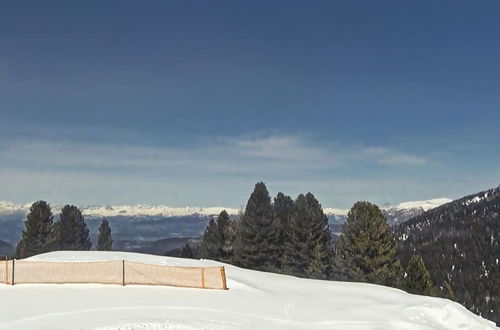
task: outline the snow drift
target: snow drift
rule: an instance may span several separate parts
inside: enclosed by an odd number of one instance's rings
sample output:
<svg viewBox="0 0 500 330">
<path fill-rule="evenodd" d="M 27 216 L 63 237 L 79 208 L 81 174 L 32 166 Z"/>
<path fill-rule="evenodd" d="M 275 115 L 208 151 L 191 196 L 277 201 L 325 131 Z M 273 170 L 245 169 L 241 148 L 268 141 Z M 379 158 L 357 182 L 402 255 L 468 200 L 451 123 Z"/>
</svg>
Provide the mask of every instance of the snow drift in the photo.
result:
<svg viewBox="0 0 500 330">
<path fill-rule="evenodd" d="M 408 294 L 400 290 L 369 284 L 312 280 L 248 270 L 209 260 L 193 260 L 120 252 L 86 252 L 64 251 L 44 254 L 33 257 L 28 260 L 68 262 L 81 261 L 126 260 L 164 265 L 183 266 L 225 266 L 229 290 L 225 291 L 170 287 L 101 285 L 97 284 L 27 285 L 0 285 L 0 329 L 190 329 L 401 329 L 496 329 L 493 323 L 473 314 L 460 305 L 449 300 Z"/>
</svg>

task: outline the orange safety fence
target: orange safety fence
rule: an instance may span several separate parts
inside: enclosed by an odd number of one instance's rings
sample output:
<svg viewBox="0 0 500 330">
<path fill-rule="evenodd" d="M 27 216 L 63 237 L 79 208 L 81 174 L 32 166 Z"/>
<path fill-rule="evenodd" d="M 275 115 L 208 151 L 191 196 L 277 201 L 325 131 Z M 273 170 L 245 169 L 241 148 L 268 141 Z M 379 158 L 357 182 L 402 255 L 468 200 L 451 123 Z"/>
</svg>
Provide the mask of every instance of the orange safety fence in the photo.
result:
<svg viewBox="0 0 500 330">
<path fill-rule="evenodd" d="M 42 283 L 52 284 L 57 283 L 92 283 L 125 285 L 129 284 L 148 285 L 159 285 L 214 289 L 227 289 L 225 272 L 224 267 L 190 267 L 168 266 L 135 262 L 123 260 L 91 262 L 51 262 L 16 260 L 0 261 L 0 281 L 5 284 Z"/>
</svg>

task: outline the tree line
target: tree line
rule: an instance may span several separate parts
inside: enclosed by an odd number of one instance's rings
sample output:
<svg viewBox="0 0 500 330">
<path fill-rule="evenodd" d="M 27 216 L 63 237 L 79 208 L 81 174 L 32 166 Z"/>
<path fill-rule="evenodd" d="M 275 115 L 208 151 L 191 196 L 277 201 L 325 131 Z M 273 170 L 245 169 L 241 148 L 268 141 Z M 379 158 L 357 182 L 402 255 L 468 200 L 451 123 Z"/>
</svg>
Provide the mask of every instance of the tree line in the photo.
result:
<svg viewBox="0 0 500 330">
<path fill-rule="evenodd" d="M 280 191 L 272 201 L 265 183 L 258 182 L 249 198 L 244 211 L 232 221 L 226 211 L 222 211 L 217 218 L 210 220 L 202 238 L 199 253 L 200 257 L 227 262 L 245 268 L 310 278 L 367 282 L 400 288 L 412 293 L 431 295 L 436 293 L 437 288 L 433 284 L 423 259 L 418 255 L 413 255 L 407 266 L 402 266 L 397 255 L 396 240 L 381 210 L 374 204 L 367 202 L 356 202 L 347 215 L 347 220 L 342 226 L 340 238 L 336 240 L 328 225 L 328 218 L 324 213 L 321 205 L 312 193 L 301 194 L 294 200 Z M 186 244 L 181 254 L 191 256 L 196 254 Z M 448 285 L 450 298 L 452 292 Z"/>
<path fill-rule="evenodd" d="M 435 290 L 424 262 L 419 255 L 413 255 L 406 268 L 402 267 L 397 255 L 396 240 L 381 210 L 374 204 L 367 202 L 356 202 L 348 213 L 347 220 L 342 226 L 340 238 L 336 241 L 328 226 L 328 220 L 319 202 L 312 193 L 300 194 L 295 200 L 281 192 L 272 200 L 265 184 L 259 181 L 255 186 L 243 212 L 235 220 L 231 220 L 227 212 L 223 211 L 214 219 L 210 220 L 202 238 L 199 251 L 195 251 L 187 244 L 180 252 L 181 257 L 200 257 L 223 261 L 254 270 L 268 271 L 307 278 L 368 282 L 401 288 L 413 293 L 434 294 Z M 49 204 L 39 200 L 32 205 L 25 221 L 25 228 L 16 249 L 16 258 L 23 258 L 42 253 L 59 250 L 90 250 L 92 246 L 89 237 L 89 232 L 80 209 L 72 205 L 66 205 L 62 209 L 56 222 Z M 96 250 L 111 250 L 113 241 L 108 221 L 102 219 L 96 246 Z M 449 297 L 453 293 L 448 284 Z"/>
<path fill-rule="evenodd" d="M 49 204 L 44 201 L 37 201 L 31 206 L 24 223 L 25 227 L 22 233 L 21 238 L 16 248 L 15 258 L 26 258 L 37 254 L 60 250 L 89 250 L 93 247 L 89 237 L 89 231 L 87 227 L 83 216 L 81 212 L 76 206 L 70 205 L 66 205 L 62 208 L 57 221 L 55 221 Z M 111 250 L 113 241 L 108 221 L 103 219 L 99 228 L 99 234 L 95 248 L 98 250 Z"/>
</svg>

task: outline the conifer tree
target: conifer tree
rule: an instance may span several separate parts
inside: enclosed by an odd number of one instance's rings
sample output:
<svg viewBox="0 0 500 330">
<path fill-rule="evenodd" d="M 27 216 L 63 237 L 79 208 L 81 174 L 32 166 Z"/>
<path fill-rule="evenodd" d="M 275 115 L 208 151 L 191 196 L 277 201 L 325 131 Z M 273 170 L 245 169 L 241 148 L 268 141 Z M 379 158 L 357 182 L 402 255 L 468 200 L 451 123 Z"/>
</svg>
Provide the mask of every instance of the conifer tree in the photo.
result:
<svg viewBox="0 0 500 330">
<path fill-rule="evenodd" d="M 218 260 L 222 254 L 222 246 L 223 248 L 222 239 L 223 239 L 220 234 L 216 221 L 211 218 L 202 238 L 201 245 L 201 254 L 202 258 L 212 259 L 214 260 Z"/>
<path fill-rule="evenodd" d="M 328 220 L 322 209 L 321 205 L 316 199 L 313 194 L 309 193 L 305 195 L 302 194 L 298 196 L 294 204 L 294 210 L 286 234 L 285 248 L 283 262 L 283 269 L 285 273 L 313 278 L 326 278 L 329 272 L 330 258 L 330 234 L 328 226 Z"/>
<path fill-rule="evenodd" d="M 443 286 L 444 293 L 444 297 L 451 300 L 456 301 L 456 298 L 453 290 L 449 282 L 448 281 L 444 281 Z"/>
<path fill-rule="evenodd" d="M 16 254 L 17 258 L 26 258 L 38 254 L 55 250 L 57 247 L 57 237 L 54 231 L 53 216 L 49 204 L 44 201 L 39 201 L 32 204 L 25 223 L 25 229 L 23 230 L 21 239 L 16 248 Z"/>
<path fill-rule="evenodd" d="M 181 258 L 190 258 L 190 259 L 194 258 L 194 254 L 189 244 L 187 242 L 184 247 L 182 249 L 180 255 Z"/>
<path fill-rule="evenodd" d="M 201 254 L 203 258 L 211 259 L 216 260 L 222 260 L 226 258 L 227 254 L 224 248 L 226 244 L 226 228 L 229 222 L 229 215 L 224 209 L 219 215 L 216 220 L 211 219 L 206 229 L 202 238 L 201 247 Z"/>
<path fill-rule="evenodd" d="M 287 196 L 280 192 L 279 192 L 274 199 L 273 208 L 274 225 L 276 229 L 277 233 L 277 245 L 279 250 L 278 255 L 279 253 L 278 262 L 279 260 L 278 269 L 283 267 L 281 264 L 284 258 L 286 235 L 287 230 L 293 214 L 294 208 L 294 203 L 291 197 Z"/>
<path fill-rule="evenodd" d="M 279 254 L 279 250 L 277 246 L 277 231 L 274 225 L 273 218 L 273 210 L 270 197 L 267 189 L 264 183 L 260 182 L 256 185 L 247 203 L 244 214 L 240 220 L 237 236 L 234 248 L 234 261 L 239 265 L 246 268 L 269 271 L 276 271 L 277 269 Z"/>
<path fill-rule="evenodd" d="M 396 249 L 395 240 L 386 220 L 381 211 L 377 206 L 368 202 L 356 202 L 347 215 L 347 220 L 343 225 L 340 240 L 337 246 L 336 265 L 337 275 L 342 279 L 380 284 L 392 286 L 397 286 L 401 273 L 399 260 L 396 257 Z"/>
<path fill-rule="evenodd" d="M 107 220 L 103 219 L 99 228 L 99 233 L 97 243 L 97 250 L 102 251 L 108 251 L 112 250 L 112 245 L 113 241 L 112 238 L 111 229 Z"/>
<path fill-rule="evenodd" d="M 432 290 L 433 286 L 429 273 L 423 260 L 421 256 L 417 254 L 413 254 L 411 258 L 407 268 L 404 287 L 407 292 L 415 294 L 430 295 Z"/>
<path fill-rule="evenodd" d="M 234 244 L 237 234 L 239 221 L 235 220 L 229 220 L 226 224 L 224 230 L 224 241 L 223 252 L 224 258 L 220 261 L 229 262 L 234 262 Z M 240 212 L 243 213 L 243 211 Z"/>
<path fill-rule="evenodd" d="M 76 206 L 70 205 L 66 205 L 62 208 L 59 221 L 56 223 L 57 233 L 59 237 L 60 249 L 65 250 L 90 250 L 92 245 L 89 238 L 89 232 L 81 212 Z"/>
</svg>

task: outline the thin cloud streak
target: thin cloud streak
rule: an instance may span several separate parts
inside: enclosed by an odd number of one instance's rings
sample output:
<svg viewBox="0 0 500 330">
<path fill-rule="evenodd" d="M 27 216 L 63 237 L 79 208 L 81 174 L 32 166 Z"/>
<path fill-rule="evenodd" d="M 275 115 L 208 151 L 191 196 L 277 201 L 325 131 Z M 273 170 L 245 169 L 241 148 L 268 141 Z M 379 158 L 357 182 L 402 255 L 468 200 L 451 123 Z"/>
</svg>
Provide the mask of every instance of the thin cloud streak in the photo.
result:
<svg viewBox="0 0 500 330">
<path fill-rule="evenodd" d="M 427 159 L 423 157 L 411 155 L 399 152 L 392 151 L 385 148 L 377 147 L 371 148 L 365 148 L 363 151 L 364 154 L 373 160 L 379 165 L 400 166 L 419 166 L 424 165 L 428 163 Z"/>
</svg>

